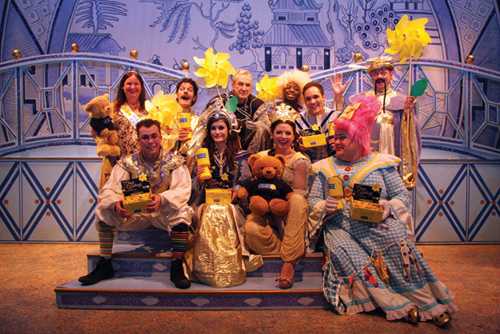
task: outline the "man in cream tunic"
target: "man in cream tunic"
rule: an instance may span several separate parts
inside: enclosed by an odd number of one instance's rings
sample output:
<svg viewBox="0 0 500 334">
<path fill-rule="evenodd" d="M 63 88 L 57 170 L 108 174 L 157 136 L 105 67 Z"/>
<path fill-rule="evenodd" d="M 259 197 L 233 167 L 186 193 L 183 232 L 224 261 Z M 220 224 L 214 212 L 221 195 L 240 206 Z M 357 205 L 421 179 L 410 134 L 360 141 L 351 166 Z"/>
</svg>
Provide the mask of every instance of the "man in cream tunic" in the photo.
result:
<svg viewBox="0 0 500 334">
<path fill-rule="evenodd" d="M 121 230 L 139 230 L 153 227 L 170 231 L 175 226 L 181 223 L 191 225 L 192 210 L 186 205 L 191 193 L 191 182 L 189 172 L 184 164 L 184 160 L 181 156 L 163 149 L 159 146 L 154 148 L 157 153 L 156 160 L 148 159 L 146 151 L 152 149 L 148 147 L 154 139 L 148 138 L 148 142 L 144 142 L 143 138 L 139 138 L 141 148 L 140 152 L 122 158 L 113 169 L 110 178 L 99 194 L 100 203 L 96 211 L 97 218 L 109 225 L 114 226 Z M 121 181 L 136 178 L 142 175 L 146 175 L 151 185 L 152 194 L 152 200 L 147 213 L 129 216 L 123 208 L 123 195 Z"/>
<path fill-rule="evenodd" d="M 189 172 L 184 163 L 184 158 L 173 152 L 162 148 L 161 124 L 157 121 L 150 119 L 143 119 L 136 125 L 140 150 L 139 152 L 125 156 L 114 166 L 109 179 L 99 193 L 99 204 L 96 211 L 96 220 L 99 224 L 98 229 L 101 252 L 100 260 L 96 267 L 90 274 L 80 277 L 79 281 L 84 285 L 89 285 L 97 283 L 102 280 L 114 278 L 114 271 L 112 265 L 112 249 L 114 234 L 107 231 L 116 228 L 122 230 L 139 230 L 153 227 L 169 231 L 172 242 L 172 262 L 170 279 L 177 288 L 188 288 L 190 284 L 183 271 L 183 264 L 184 246 L 188 236 L 193 210 L 187 204 L 191 191 L 191 181 Z M 147 212 L 131 215 L 123 208 L 123 194 L 121 181 L 135 178 L 147 178 L 152 193 L 150 197 L 151 201 L 147 206 Z"/>
</svg>

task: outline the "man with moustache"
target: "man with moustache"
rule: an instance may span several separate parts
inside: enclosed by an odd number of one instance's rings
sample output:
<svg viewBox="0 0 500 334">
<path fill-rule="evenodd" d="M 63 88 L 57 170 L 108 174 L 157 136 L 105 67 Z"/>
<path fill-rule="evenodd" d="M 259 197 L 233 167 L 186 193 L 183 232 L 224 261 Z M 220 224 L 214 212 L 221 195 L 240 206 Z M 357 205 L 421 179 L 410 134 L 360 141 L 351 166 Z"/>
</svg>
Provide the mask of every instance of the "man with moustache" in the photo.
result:
<svg viewBox="0 0 500 334">
<path fill-rule="evenodd" d="M 403 168 L 403 180 L 409 190 L 415 186 L 417 171 L 422 146 L 420 134 L 420 127 L 414 112 L 417 98 L 398 93 L 391 88 L 391 84 L 394 68 L 390 57 L 378 57 L 367 61 L 368 68 L 367 71 L 375 88 L 369 91 L 356 94 L 349 98 L 350 101 L 354 101 L 362 95 L 369 96 L 377 96 L 381 104 L 381 108 L 372 128 L 371 139 L 372 151 L 377 152 L 391 154 L 401 158 L 407 168 Z M 335 75 L 333 87 L 336 105 L 340 105 L 347 83 L 342 85 L 342 76 Z M 406 125 L 406 129 L 403 128 L 403 115 L 413 113 L 412 121 Z M 403 133 L 408 140 L 403 140 Z"/>
<path fill-rule="evenodd" d="M 231 87 L 233 92 L 221 94 L 223 106 L 232 96 L 237 96 L 238 100 L 237 108 L 234 113 L 238 123 L 239 136 L 241 141 L 242 149 L 250 151 L 252 153 L 257 153 L 271 148 L 270 131 L 270 123 L 264 102 L 251 94 L 252 86 L 252 77 L 251 73 L 242 69 L 238 69 L 234 75 Z M 207 103 L 206 108 L 200 116 L 202 124 L 206 124 L 207 115 L 211 114 L 217 107 L 216 103 L 220 96 L 216 96 Z"/>
<path fill-rule="evenodd" d="M 101 190 L 99 194 L 99 204 L 96 211 L 96 222 L 103 222 L 111 228 L 116 228 L 122 230 L 139 230 L 153 227 L 169 231 L 172 242 L 172 263 L 170 279 L 176 287 L 184 289 L 190 287 L 190 282 L 185 276 L 183 270 L 183 262 L 184 246 L 186 242 L 193 212 L 192 208 L 186 205 L 191 193 L 191 181 L 189 172 L 182 157 L 176 153 L 162 149 L 162 136 L 160 130 L 161 126 L 158 121 L 146 118 L 137 123 L 136 128 L 140 148 L 139 152 L 124 156 L 114 166 L 108 181 Z M 123 206 L 122 180 L 147 178 L 151 186 L 150 202 L 147 206 L 147 212 L 129 215 Z M 89 285 L 97 283 L 102 280 L 113 278 L 114 272 L 111 260 L 114 232 L 107 238 L 100 239 L 100 259 L 95 269 L 89 274 L 78 279 L 83 285 Z"/>
</svg>

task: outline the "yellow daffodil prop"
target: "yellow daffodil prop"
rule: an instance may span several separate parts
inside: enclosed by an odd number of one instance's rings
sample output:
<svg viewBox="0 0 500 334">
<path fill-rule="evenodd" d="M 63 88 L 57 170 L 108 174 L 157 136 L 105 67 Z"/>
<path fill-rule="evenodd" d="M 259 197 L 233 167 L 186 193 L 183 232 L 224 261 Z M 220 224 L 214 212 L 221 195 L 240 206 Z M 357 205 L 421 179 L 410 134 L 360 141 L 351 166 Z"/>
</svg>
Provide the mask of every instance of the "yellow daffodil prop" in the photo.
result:
<svg viewBox="0 0 500 334">
<path fill-rule="evenodd" d="M 171 129 L 173 128 L 175 119 L 178 115 L 183 110 L 176 100 L 176 94 L 170 94 L 166 95 L 160 90 L 153 98 L 151 102 L 146 100 L 146 110 L 148 111 L 149 117 L 160 122 L 162 126 Z"/>
<path fill-rule="evenodd" d="M 195 61 L 201 68 L 197 70 L 194 74 L 199 77 L 204 77 L 206 82 L 206 88 L 210 88 L 215 86 L 220 97 L 219 87 L 218 89 L 219 84 L 223 88 L 227 87 L 229 75 L 234 75 L 236 72 L 233 66 L 229 62 L 228 60 L 230 56 L 228 53 L 213 53 L 213 48 L 209 48 L 205 53 L 205 59 L 201 59 L 197 57 L 193 57 Z"/>
<path fill-rule="evenodd" d="M 161 90 L 153 97 L 152 101 L 146 101 L 146 109 L 148 112 L 148 117 L 160 122 L 162 127 L 161 132 L 163 139 L 162 146 L 166 149 L 170 150 L 175 144 L 177 137 L 168 135 L 169 131 L 174 128 L 174 122 L 178 116 L 183 110 L 176 100 L 176 94 L 170 94 L 166 95 Z"/>
<path fill-rule="evenodd" d="M 395 30 L 387 29 L 387 37 L 390 48 L 386 48 L 384 52 L 395 55 L 399 53 L 400 60 L 400 64 L 412 57 L 419 58 L 425 46 L 432 41 L 429 35 L 425 30 L 425 25 L 428 21 L 428 19 L 424 18 L 408 21 L 408 16 L 404 15 L 395 27 Z"/>
<path fill-rule="evenodd" d="M 413 88 L 411 87 L 412 79 L 412 57 L 418 59 L 422 53 L 424 47 L 431 42 L 431 38 L 425 30 L 425 25 L 429 19 L 424 18 L 408 21 L 408 16 L 404 15 L 395 27 L 395 30 L 387 29 L 387 37 L 390 47 L 385 49 L 385 52 L 395 55 L 399 53 L 400 64 L 409 59 L 408 95 L 416 97 L 422 95 L 427 87 L 427 80 L 425 79 L 416 82 Z M 415 138 L 413 131 L 414 127 L 413 114 L 405 112 L 402 118 L 402 130 L 403 153 L 403 179 L 407 188 L 411 188 L 415 187 L 417 169 L 416 160 L 416 151 L 409 138 Z"/>
<path fill-rule="evenodd" d="M 257 97 L 263 100 L 267 104 L 270 100 L 273 104 L 275 101 L 275 97 L 280 93 L 280 89 L 277 85 L 278 77 L 273 78 L 269 78 L 267 73 L 260 82 L 256 83 L 256 89 L 258 93 Z"/>
<path fill-rule="evenodd" d="M 400 64 L 404 62 L 408 59 L 409 61 L 409 79 L 408 94 L 410 94 L 411 78 L 412 73 L 411 68 L 411 61 L 414 56 L 417 60 L 422 53 L 424 47 L 432 41 L 429 35 L 425 30 L 425 25 L 428 21 L 428 19 L 424 18 L 408 21 L 408 16 L 404 15 L 395 27 L 395 30 L 387 29 L 387 39 L 390 47 L 385 49 L 385 52 L 395 55 L 399 53 Z"/>
</svg>

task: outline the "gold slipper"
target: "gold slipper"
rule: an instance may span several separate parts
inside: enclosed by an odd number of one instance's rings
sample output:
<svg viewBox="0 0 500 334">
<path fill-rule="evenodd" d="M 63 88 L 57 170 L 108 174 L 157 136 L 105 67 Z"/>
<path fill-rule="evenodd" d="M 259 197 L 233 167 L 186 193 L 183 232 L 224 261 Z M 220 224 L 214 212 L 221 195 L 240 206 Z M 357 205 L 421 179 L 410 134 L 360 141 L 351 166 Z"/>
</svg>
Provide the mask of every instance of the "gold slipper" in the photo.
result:
<svg viewBox="0 0 500 334">
<path fill-rule="evenodd" d="M 444 326 L 452 320 L 452 319 L 451 315 L 447 312 L 445 312 L 440 315 L 433 318 L 433 323 L 439 327 L 443 327 Z"/>
</svg>

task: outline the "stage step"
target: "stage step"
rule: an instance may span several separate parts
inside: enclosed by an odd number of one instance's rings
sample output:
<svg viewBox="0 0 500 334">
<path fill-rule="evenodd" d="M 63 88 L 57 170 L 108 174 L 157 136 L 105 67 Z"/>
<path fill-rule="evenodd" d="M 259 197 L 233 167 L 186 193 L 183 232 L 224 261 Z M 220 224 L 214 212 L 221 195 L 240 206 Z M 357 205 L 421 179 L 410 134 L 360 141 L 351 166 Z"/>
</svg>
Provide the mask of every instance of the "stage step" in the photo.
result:
<svg viewBox="0 0 500 334">
<path fill-rule="evenodd" d="M 281 269 L 282 262 L 279 256 L 264 256 L 264 265 L 257 270 L 247 274 L 247 281 L 242 285 L 226 288 L 214 288 L 199 282 L 192 282 L 191 288 L 184 290 L 177 289 L 169 279 L 171 262 L 170 243 L 167 233 L 157 230 L 127 232 L 119 230 L 113 249 L 113 266 L 115 270 L 115 277 L 90 286 L 83 286 L 75 280 L 55 288 L 58 308 L 83 309 L 167 309 L 178 310 L 233 309 L 298 309 L 329 308 L 322 291 L 321 254 L 308 255 L 295 265 L 296 271 L 293 288 L 285 290 L 279 289 L 275 279 Z M 99 251 L 88 254 L 88 267 L 89 273 L 99 261 Z"/>
</svg>

